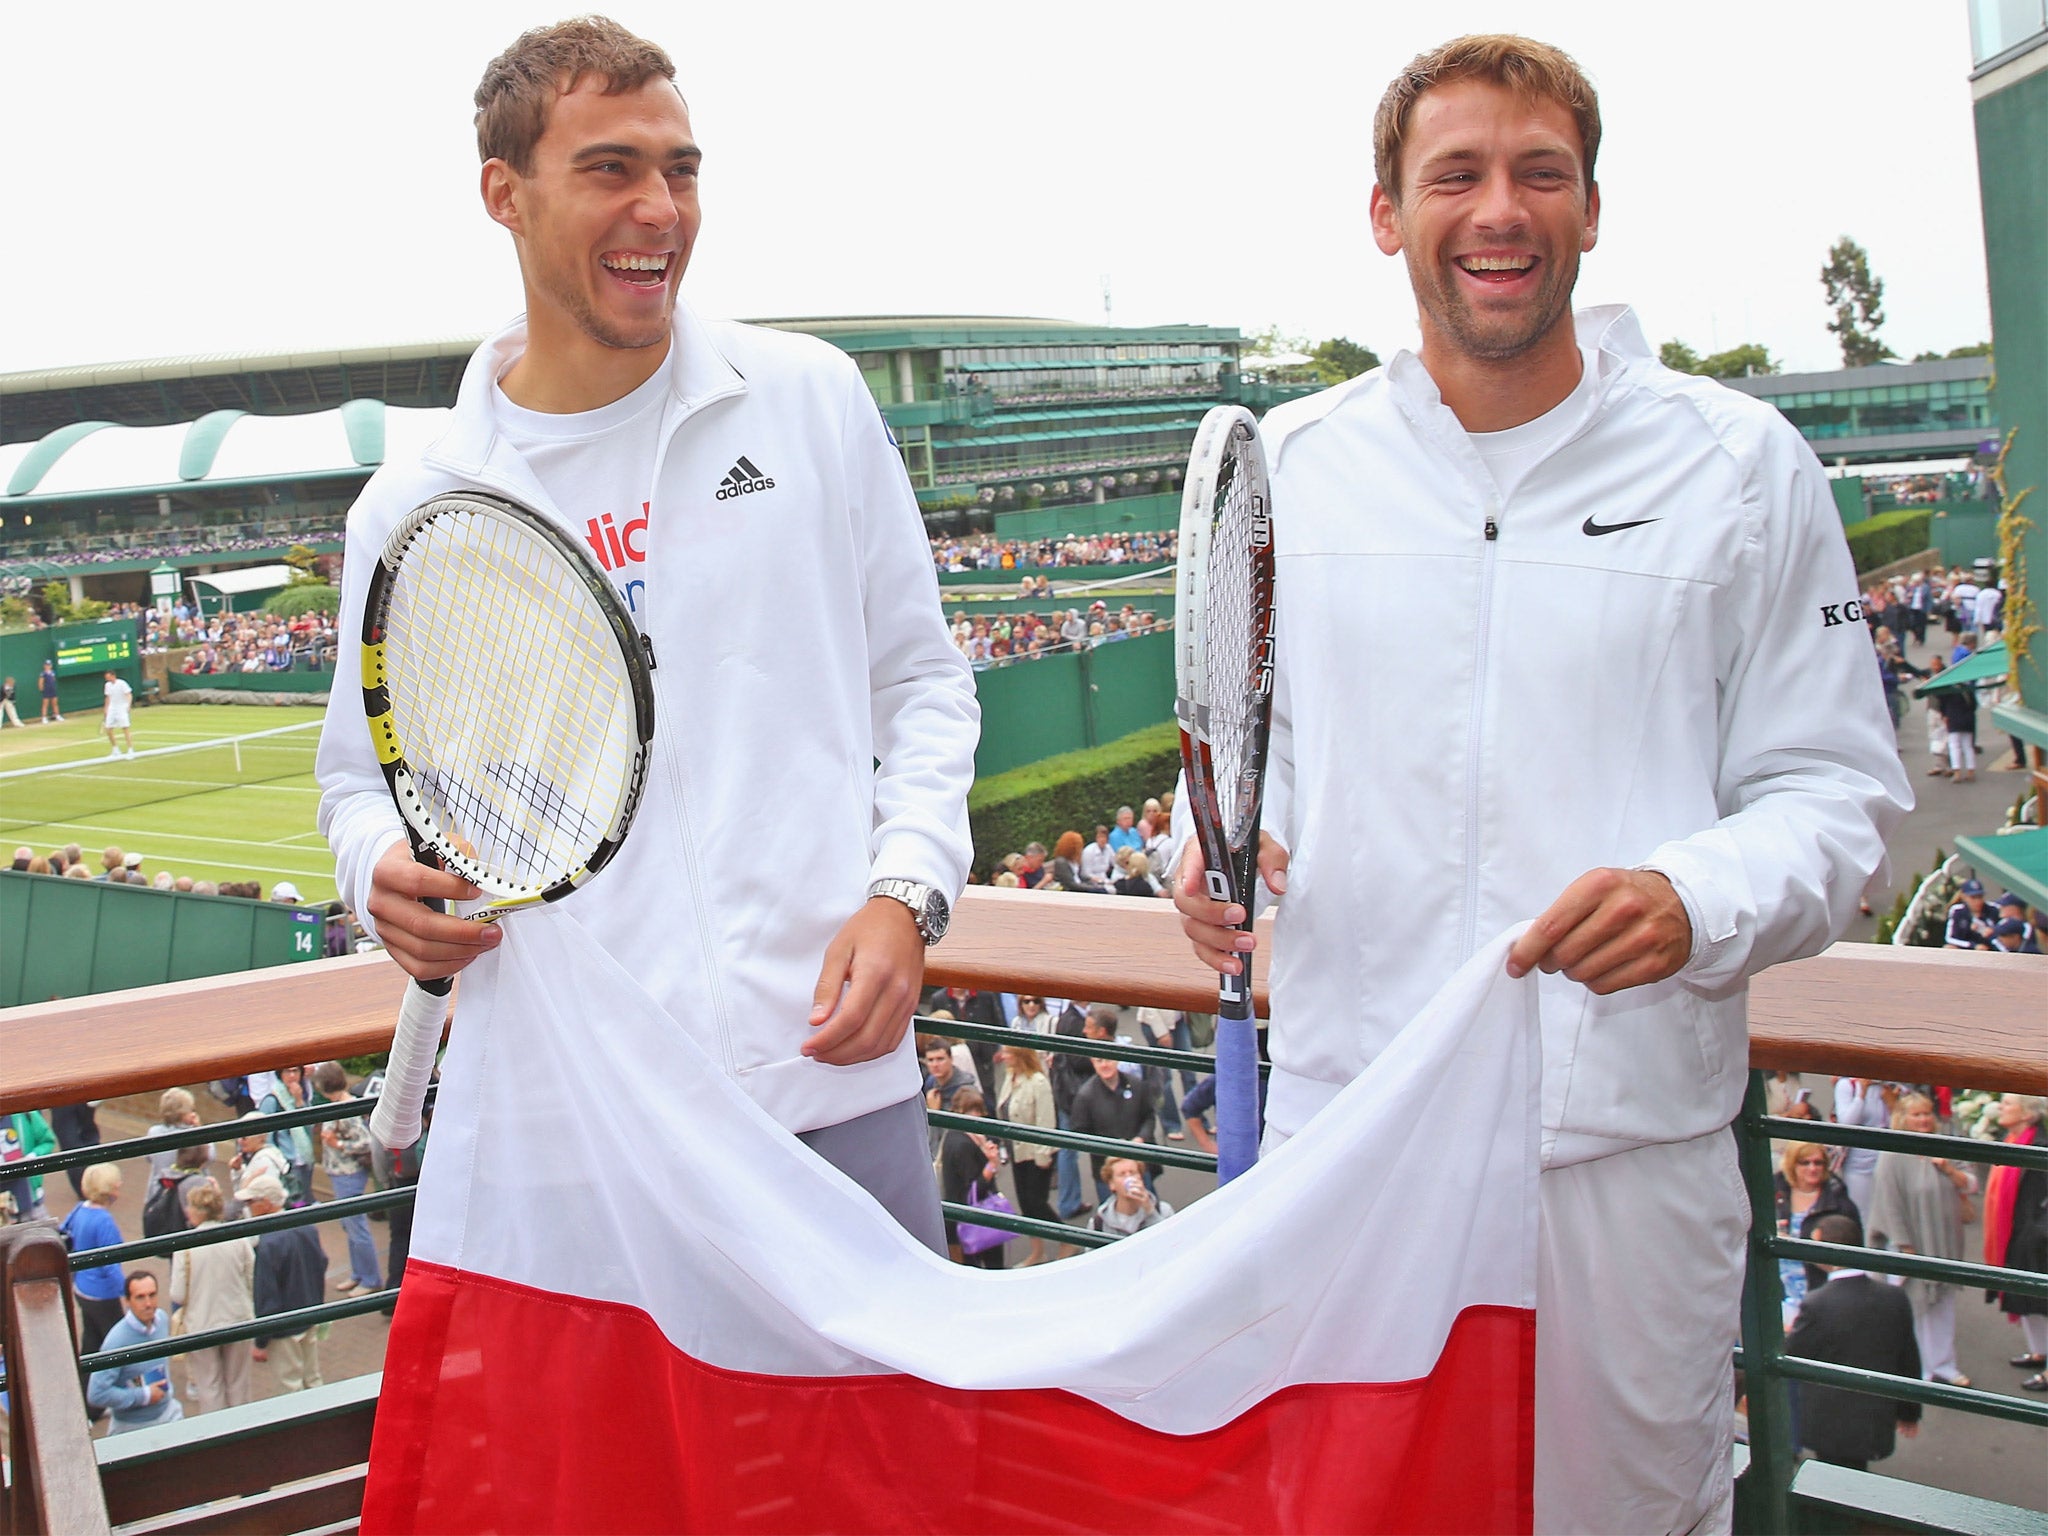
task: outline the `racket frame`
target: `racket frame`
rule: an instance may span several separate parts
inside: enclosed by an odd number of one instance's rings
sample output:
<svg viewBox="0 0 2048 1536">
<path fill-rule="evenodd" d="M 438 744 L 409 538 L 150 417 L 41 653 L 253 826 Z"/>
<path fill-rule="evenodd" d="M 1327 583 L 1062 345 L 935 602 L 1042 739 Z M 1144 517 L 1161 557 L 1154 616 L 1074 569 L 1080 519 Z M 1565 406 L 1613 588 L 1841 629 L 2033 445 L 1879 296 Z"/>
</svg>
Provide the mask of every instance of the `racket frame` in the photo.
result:
<svg viewBox="0 0 2048 1536">
<path fill-rule="evenodd" d="M 1214 900 L 1243 907 L 1239 931 L 1252 933 L 1265 768 L 1269 749 L 1277 614 L 1269 477 L 1255 419 L 1241 406 L 1212 407 L 1198 429 L 1184 486 L 1176 579 L 1176 704 L 1184 777 L 1207 893 Z M 1206 618 L 1216 510 L 1238 475 L 1252 476 L 1251 594 L 1253 607 L 1245 679 L 1252 720 L 1245 765 L 1231 785 L 1218 783 L 1211 727 L 1218 701 L 1209 696 L 1210 639 Z M 1218 973 L 1219 1176 L 1226 1181 L 1250 1166 L 1257 1156 L 1257 1062 L 1252 987 L 1252 955 L 1244 953 L 1237 974 Z M 1234 845 L 1226 829 L 1234 821 L 1242 832 Z M 1234 1116 L 1223 1110 L 1226 1094 L 1238 1104 Z"/>
<path fill-rule="evenodd" d="M 655 720 L 650 649 L 636 630 L 613 585 L 575 540 L 542 514 L 504 497 L 481 491 L 465 490 L 440 494 L 415 508 L 393 528 L 371 572 L 365 599 L 361 644 L 362 685 L 365 715 L 375 753 L 416 858 L 426 866 L 451 870 L 486 893 L 487 905 L 468 916 L 474 921 L 489 922 L 509 912 L 560 899 L 584 884 L 609 862 L 627 833 L 645 787 Z M 385 661 L 387 622 L 406 548 L 437 518 L 459 511 L 480 512 L 507 520 L 546 543 L 590 594 L 616 640 L 627 675 L 635 717 L 636 752 L 619 805 L 603 835 L 587 859 L 565 877 L 541 889 L 509 886 L 452 844 L 422 798 L 397 725 Z"/>
</svg>

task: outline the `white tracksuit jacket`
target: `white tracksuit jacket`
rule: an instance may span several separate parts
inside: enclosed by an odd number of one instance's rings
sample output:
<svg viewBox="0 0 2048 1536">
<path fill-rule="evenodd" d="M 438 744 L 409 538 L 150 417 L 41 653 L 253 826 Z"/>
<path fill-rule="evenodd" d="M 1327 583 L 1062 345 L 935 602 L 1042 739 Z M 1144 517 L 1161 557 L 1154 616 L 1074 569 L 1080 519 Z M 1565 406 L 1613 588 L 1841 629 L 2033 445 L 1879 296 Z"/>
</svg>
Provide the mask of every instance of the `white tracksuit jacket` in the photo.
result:
<svg viewBox="0 0 2048 1536">
<path fill-rule="evenodd" d="M 1293 853 L 1273 941 L 1270 1127 L 1291 1135 L 1377 1052 L 1482 941 L 1541 912 L 1579 874 L 1599 866 L 1652 868 L 1670 877 L 1693 921 L 1694 953 L 1676 978 L 1601 999 L 1560 975 L 1542 977 L 1544 1161 L 1553 1166 L 1709 1133 L 1738 1112 L 1746 1071 L 1745 979 L 1771 963 L 1816 952 L 1842 930 L 1910 800 L 1865 626 L 1849 616 L 1859 591 L 1823 471 L 1797 432 L 1768 404 L 1659 365 L 1626 309 L 1580 314 L 1577 334 L 1597 383 L 1584 418 L 1503 504 L 1483 462 L 1416 356 L 1272 411 L 1262 426 L 1273 476 L 1278 618 L 1276 719 L 1266 825 Z"/>
<path fill-rule="evenodd" d="M 678 303 L 661 456 L 649 469 L 650 516 L 632 541 L 646 562 L 635 618 L 653 645 L 656 729 L 649 781 L 631 833 L 614 861 L 567 906 L 764 1109 L 793 1132 L 837 1123 L 915 1095 L 920 1078 L 910 1037 L 889 1057 L 845 1068 L 800 1057 L 823 950 L 877 877 L 910 877 L 956 897 L 972 858 L 965 808 L 980 720 L 970 672 L 944 627 L 927 536 L 899 458 L 854 363 L 810 336 L 700 320 Z M 368 572 L 396 519 L 431 495 L 463 486 L 497 491 L 545 512 L 583 539 L 494 426 L 489 390 L 525 346 L 521 322 L 484 344 L 469 363 L 448 430 L 416 462 L 388 464 L 371 479 L 349 515 L 340 630 L 358 636 Z M 335 689 L 319 749 L 320 825 L 334 847 L 341 898 L 362 917 L 375 861 L 403 833 L 369 744 L 359 688 Z M 743 454 L 775 486 L 722 501 L 714 493 Z"/>
</svg>

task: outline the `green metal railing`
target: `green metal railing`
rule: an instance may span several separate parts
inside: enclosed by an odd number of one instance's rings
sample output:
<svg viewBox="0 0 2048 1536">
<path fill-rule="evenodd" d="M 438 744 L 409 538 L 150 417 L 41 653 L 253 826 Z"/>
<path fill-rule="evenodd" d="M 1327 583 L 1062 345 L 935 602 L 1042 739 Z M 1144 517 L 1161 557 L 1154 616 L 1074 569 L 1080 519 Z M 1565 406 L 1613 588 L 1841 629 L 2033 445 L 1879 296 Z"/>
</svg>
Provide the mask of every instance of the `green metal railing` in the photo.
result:
<svg viewBox="0 0 2048 1536">
<path fill-rule="evenodd" d="M 153 1153 L 369 1115 L 378 1103 L 375 1097 L 317 1102 L 303 1108 L 155 1134 L 125 1141 L 71 1149 L 7 1165 L 8 1181 L 60 1174 L 72 1168 L 147 1156 Z M 324 1224 L 413 1204 L 415 1187 L 407 1185 L 346 1198 L 291 1208 L 265 1216 L 72 1252 L 68 1262 L 73 1272 L 175 1253 L 302 1226 Z M 78 1367 L 88 1373 L 257 1338 L 291 1337 L 317 1326 L 394 1306 L 397 1280 L 389 1276 L 383 1288 L 222 1328 L 82 1355 Z M 7 1388 L 6 1376 L 0 1373 L 0 1392 Z"/>
<path fill-rule="evenodd" d="M 912 1024 L 920 1034 L 1028 1048 L 1039 1053 L 1066 1054 L 1207 1075 L 1215 1071 L 1214 1054 L 975 1024 L 970 1022 L 917 1017 Z M 1136 1142 L 985 1117 L 929 1110 L 929 1122 L 936 1127 L 978 1132 L 996 1138 L 1108 1156 L 1140 1156 L 1147 1162 L 1213 1174 L 1218 1163 L 1214 1154 L 1152 1142 Z M 1119 1240 L 1120 1235 L 942 1201 L 941 1210 L 946 1218 L 1085 1247 L 1098 1247 Z M 1261 1062 L 1262 1076 L 1270 1069 Z"/>
<path fill-rule="evenodd" d="M 2048 1146 L 2014 1146 L 1967 1137 L 1922 1134 L 1769 1116 L 1766 1109 L 1763 1074 L 1754 1072 L 1737 1128 L 1740 1163 L 1752 1210 L 1737 1366 L 1745 1372 L 1749 1437 L 1747 1466 L 1737 1482 L 1737 1530 L 1787 1532 L 1864 1529 L 1873 1516 L 1886 1528 L 1944 1532 L 2048 1532 L 2048 1515 L 1872 1474 L 1800 1460 L 1791 1436 L 1790 1382 L 1801 1381 L 2048 1428 L 2048 1403 L 1786 1355 L 1780 1259 L 1818 1263 L 2048 1298 L 2048 1275 L 1871 1248 L 1820 1243 L 1778 1233 L 1771 1143 L 1773 1138 L 2048 1171 Z"/>
</svg>

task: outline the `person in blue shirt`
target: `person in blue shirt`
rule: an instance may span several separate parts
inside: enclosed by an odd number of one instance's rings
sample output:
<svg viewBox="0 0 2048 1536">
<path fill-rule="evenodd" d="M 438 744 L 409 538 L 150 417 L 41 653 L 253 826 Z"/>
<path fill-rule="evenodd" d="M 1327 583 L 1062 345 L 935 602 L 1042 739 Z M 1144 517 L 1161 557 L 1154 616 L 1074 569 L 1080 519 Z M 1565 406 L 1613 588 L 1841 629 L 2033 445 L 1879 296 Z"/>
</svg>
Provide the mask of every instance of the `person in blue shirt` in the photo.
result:
<svg viewBox="0 0 2048 1536">
<path fill-rule="evenodd" d="M 1143 852 L 1144 838 L 1134 825 L 1135 813 L 1132 807 L 1127 805 L 1119 808 L 1115 818 L 1116 825 L 1109 835 L 1109 847 L 1118 860 L 1123 853 L 1133 849 Z"/>
<path fill-rule="evenodd" d="M 95 1372 L 88 1381 L 88 1403 L 111 1411 L 110 1435 L 172 1422 L 183 1417 L 183 1409 L 172 1389 L 167 1358 L 158 1357 Z M 108 1331 L 101 1348 L 112 1350 L 169 1339 L 169 1315 L 159 1310 L 157 1276 L 142 1269 L 127 1274 L 124 1284 L 125 1316 Z"/>
<path fill-rule="evenodd" d="M 122 1178 L 118 1165 L 109 1163 L 87 1166 L 81 1180 L 83 1199 L 64 1219 L 59 1228 L 74 1253 L 112 1246 L 125 1240 L 111 1209 L 122 1193 Z M 123 1274 L 119 1265 L 109 1263 L 81 1270 L 74 1275 L 73 1288 L 79 1311 L 81 1353 L 97 1352 L 110 1329 L 122 1319 Z"/>
</svg>

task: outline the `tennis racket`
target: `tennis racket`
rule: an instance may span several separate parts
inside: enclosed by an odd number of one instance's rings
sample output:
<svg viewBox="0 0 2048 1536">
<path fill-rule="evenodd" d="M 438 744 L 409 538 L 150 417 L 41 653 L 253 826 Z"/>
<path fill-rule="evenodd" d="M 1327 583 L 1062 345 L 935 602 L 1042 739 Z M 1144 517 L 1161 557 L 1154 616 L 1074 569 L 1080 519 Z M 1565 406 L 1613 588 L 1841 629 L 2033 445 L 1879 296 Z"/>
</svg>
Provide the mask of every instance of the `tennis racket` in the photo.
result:
<svg viewBox="0 0 2048 1536">
<path fill-rule="evenodd" d="M 1207 412 L 1198 430 L 1184 486 L 1176 583 L 1176 703 L 1185 781 L 1209 896 L 1244 906 L 1243 931 L 1251 931 L 1258 836 L 1274 674 L 1274 572 L 1269 486 L 1264 454 L 1253 416 L 1240 406 L 1217 406 Z M 1245 954 L 1239 975 L 1220 975 L 1216 1034 L 1219 1179 L 1227 1182 L 1256 1162 L 1260 1132 L 1257 1043 L 1252 1004 L 1251 957 Z"/>
<path fill-rule="evenodd" d="M 483 891 L 485 904 L 468 916 L 479 923 L 565 896 L 603 869 L 627 833 L 641 792 L 653 729 L 652 658 L 607 577 L 576 542 L 537 512 L 505 498 L 468 491 L 437 496 L 409 513 L 391 533 L 372 572 L 364 609 L 361 660 L 365 711 L 374 748 L 418 862 L 454 872 Z M 401 1008 L 383 1091 L 369 1124 L 379 1143 L 398 1148 L 418 1140 L 426 1091 L 445 1024 L 452 978 L 410 984 Z"/>
</svg>

